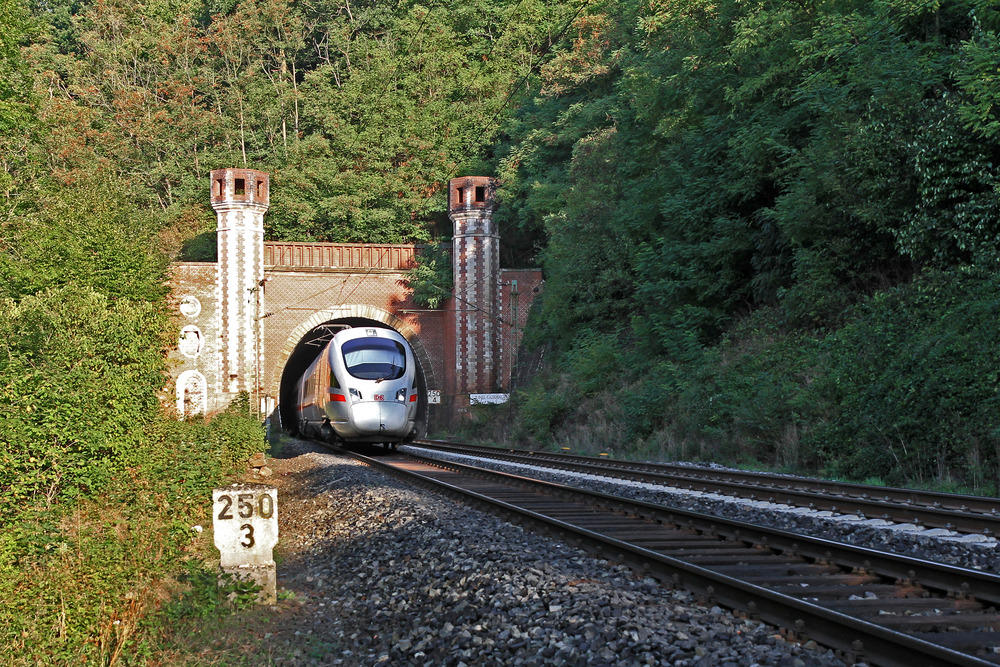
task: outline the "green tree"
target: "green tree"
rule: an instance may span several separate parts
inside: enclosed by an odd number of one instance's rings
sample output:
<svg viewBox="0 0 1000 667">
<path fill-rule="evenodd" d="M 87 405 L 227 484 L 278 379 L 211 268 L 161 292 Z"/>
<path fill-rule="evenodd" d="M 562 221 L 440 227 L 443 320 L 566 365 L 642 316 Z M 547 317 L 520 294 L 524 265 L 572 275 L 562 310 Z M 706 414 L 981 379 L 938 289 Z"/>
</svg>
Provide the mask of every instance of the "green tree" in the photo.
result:
<svg viewBox="0 0 1000 667">
<path fill-rule="evenodd" d="M 438 243 L 432 243 L 421 247 L 417 259 L 417 266 L 407 272 L 404 282 L 406 286 L 412 290 L 412 299 L 419 305 L 431 308 L 439 308 L 448 299 L 452 297 L 453 283 L 453 260 L 451 247 Z"/>
<path fill-rule="evenodd" d="M 52 503 L 65 496 L 99 489 L 115 471 L 131 463 L 146 428 L 160 413 L 158 394 L 165 380 L 164 337 L 166 318 L 156 305 L 124 300 L 114 301 L 86 286 L 55 287 L 15 301 L 5 298 L 0 305 L 0 501 L 5 513 L 20 511 L 26 503 Z"/>
<path fill-rule="evenodd" d="M 400 241 L 429 239 L 427 228 L 445 220 L 441 185 L 468 164 L 478 163 L 496 131 L 515 83 L 551 29 L 549 19 L 562 11 L 536 2 L 479 3 L 454 7 L 325 2 L 307 7 L 283 1 L 210 3 L 145 0 L 139 4 L 116 1 L 92 4 L 72 1 L 35 5 L 36 16 L 48 26 L 48 33 L 30 52 L 44 102 L 40 114 L 45 130 L 32 139 L 32 154 L 40 172 L 65 185 L 96 171 L 108 171 L 129 182 L 145 207 L 158 208 L 169 225 L 180 230 L 193 207 L 204 201 L 205 177 L 211 168 L 245 165 L 271 172 L 277 193 L 267 224 L 269 237 L 298 240 Z"/>
<path fill-rule="evenodd" d="M 536 337 L 570 343 L 578 327 L 604 331 L 620 330 L 635 310 L 633 264 L 634 243 L 625 220 L 637 210 L 622 202 L 636 203 L 627 190 L 634 174 L 634 138 L 620 128 L 631 127 L 630 111 L 622 106 L 613 85 L 628 54 L 628 26 L 635 9 L 626 2 L 605 2 L 586 6 L 564 18 L 565 38 L 554 46 L 552 55 L 541 65 L 538 78 L 532 81 L 534 98 L 525 100 L 505 127 L 506 136 L 498 151 L 501 182 L 499 224 L 505 235 L 528 237 L 520 245 L 529 253 L 538 241 L 543 248 L 534 250 L 546 273 L 546 295 L 542 302 Z"/>
<path fill-rule="evenodd" d="M 33 30 L 26 7 L 20 0 L 1 0 L 0 5 L 0 133 L 22 131 L 31 119 L 32 112 L 30 95 L 31 85 L 30 73 L 21 55 L 20 48 L 31 35 Z"/>
<path fill-rule="evenodd" d="M 17 299 L 49 288 L 67 285 L 86 286 L 112 299 L 160 302 L 166 293 L 165 279 L 166 257 L 156 248 L 158 223 L 151 214 L 136 207 L 130 200 L 130 191 L 124 182 L 96 175 L 93 179 L 40 195 L 35 209 L 13 219 L 3 227 L 6 249 L 0 260 L 0 296 Z"/>
</svg>

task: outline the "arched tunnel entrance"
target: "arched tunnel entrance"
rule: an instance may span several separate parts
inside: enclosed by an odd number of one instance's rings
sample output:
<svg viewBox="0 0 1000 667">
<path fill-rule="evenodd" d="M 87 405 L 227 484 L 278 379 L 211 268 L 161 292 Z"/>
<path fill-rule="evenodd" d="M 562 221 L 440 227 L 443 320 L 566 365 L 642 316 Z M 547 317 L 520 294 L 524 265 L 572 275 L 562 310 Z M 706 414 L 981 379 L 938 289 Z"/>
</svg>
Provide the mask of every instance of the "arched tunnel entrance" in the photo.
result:
<svg viewBox="0 0 1000 667">
<path fill-rule="evenodd" d="M 296 434 L 298 421 L 297 416 L 298 401 L 297 386 L 299 380 L 307 369 L 316 359 L 336 332 L 346 327 L 373 327 L 396 330 L 387 324 L 370 319 L 359 317 L 341 317 L 326 321 L 307 331 L 291 351 L 282 370 L 277 410 L 282 428 L 285 432 Z M 403 331 L 396 331 L 408 338 L 413 349 L 417 368 L 416 378 L 418 394 L 417 421 L 416 437 L 426 436 L 428 422 L 427 385 L 427 361 L 419 342 L 411 339 Z"/>
</svg>

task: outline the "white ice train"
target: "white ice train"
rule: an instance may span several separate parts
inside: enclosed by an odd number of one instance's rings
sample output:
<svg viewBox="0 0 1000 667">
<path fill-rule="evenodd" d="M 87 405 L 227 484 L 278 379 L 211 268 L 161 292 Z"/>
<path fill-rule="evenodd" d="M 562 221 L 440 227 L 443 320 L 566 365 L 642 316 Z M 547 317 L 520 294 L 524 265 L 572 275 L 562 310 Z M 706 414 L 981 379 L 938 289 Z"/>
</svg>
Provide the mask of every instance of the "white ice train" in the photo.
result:
<svg viewBox="0 0 1000 667">
<path fill-rule="evenodd" d="M 336 333 L 313 364 L 306 371 L 298 383 L 298 430 L 304 437 L 317 437 L 332 443 L 383 443 L 391 447 L 414 436 L 418 402 L 415 359 L 406 339 L 391 329 L 358 327 L 345 329 Z"/>
</svg>

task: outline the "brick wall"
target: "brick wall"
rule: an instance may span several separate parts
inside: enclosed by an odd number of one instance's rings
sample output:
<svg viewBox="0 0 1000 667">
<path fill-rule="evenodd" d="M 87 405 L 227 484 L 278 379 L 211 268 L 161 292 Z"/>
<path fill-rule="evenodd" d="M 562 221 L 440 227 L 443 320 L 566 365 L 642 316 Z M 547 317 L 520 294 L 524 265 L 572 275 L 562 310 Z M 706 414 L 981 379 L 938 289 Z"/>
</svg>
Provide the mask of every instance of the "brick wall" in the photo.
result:
<svg viewBox="0 0 1000 667">
<path fill-rule="evenodd" d="M 542 272 L 538 269 L 500 269 L 500 304 L 499 309 L 501 324 L 498 339 L 498 353 L 500 360 L 499 376 L 502 391 L 509 392 L 512 388 L 512 378 L 515 377 L 514 368 L 517 362 L 519 347 L 530 309 L 542 285 Z"/>
<path fill-rule="evenodd" d="M 221 169 L 211 171 L 211 204 L 217 214 L 217 234 L 218 256 L 217 277 L 219 302 L 222 392 L 233 398 L 237 393 L 247 391 L 255 398 L 259 394 L 263 367 L 262 350 L 258 344 L 260 315 L 259 291 L 263 274 L 263 218 L 269 207 L 269 177 L 265 173 L 248 169 Z"/>
<path fill-rule="evenodd" d="M 177 316 L 178 344 L 170 354 L 173 372 L 172 390 L 179 412 L 216 411 L 225 407 L 237 391 L 245 390 L 258 397 L 267 412 L 287 396 L 291 384 L 284 371 L 292 359 L 304 359 L 318 349 L 317 330 L 332 321 L 360 325 L 370 321 L 393 327 L 410 340 L 422 369 L 421 391 L 440 391 L 441 402 L 424 413 L 432 427 L 468 407 L 470 393 L 508 392 L 514 355 L 542 273 L 536 270 L 500 270 L 499 241 L 492 219 L 493 180 L 482 176 L 454 180 L 449 183 L 449 212 L 455 225 L 453 256 L 456 295 L 437 310 L 418 307 L 401 281 L 412 266 L 420 246 L 379 244 L 263 243 L 263 218 L 270 199 L 268 175 L 252 170 L 233 169 L 212 171 L 211 201 L 218 214 L 219 263 L 175 263 L 171 268 L 173 306 Z"/>
<path fill-rule="evenodd" d="M 494 180 L 486 177 L 467 177 L 451 180 L 449 184 L 449 215 L 454 225 L 453 242 L 453 260 L 455 307 L 455 393 L 459 395 L 494 392 L 500 389 L 501 380 L 497 372 L 499 297 L 499 238 L 492 215 Z"/>
<path fill-rule="evenodd" d="M 406 270 L 416 266 L 415 256 L 423 246 L 418 245 L 390 244 L 307 243 L 285 242 L 265 242 L 264 247 L 264 262 L 268 267 L 295 269 L 309 268 L 326 269 L 370 269 Z"/>
<path fill-rule="evenodd" d="M 176 346 L 169 353 L 172 380 L 169 393 L 174 399 L 171 405 L 182 415 L 216 411 L 225 407 L 226 402 L 221 395 L 220 323 L 216 282 L 216 263 L 173 263 L 170 268 L 171 298 L 171 310 L 174 314 L 177 337 Z M 203 383 L 204 395 L 198 396 L 198 383 Z"/>
</svg>

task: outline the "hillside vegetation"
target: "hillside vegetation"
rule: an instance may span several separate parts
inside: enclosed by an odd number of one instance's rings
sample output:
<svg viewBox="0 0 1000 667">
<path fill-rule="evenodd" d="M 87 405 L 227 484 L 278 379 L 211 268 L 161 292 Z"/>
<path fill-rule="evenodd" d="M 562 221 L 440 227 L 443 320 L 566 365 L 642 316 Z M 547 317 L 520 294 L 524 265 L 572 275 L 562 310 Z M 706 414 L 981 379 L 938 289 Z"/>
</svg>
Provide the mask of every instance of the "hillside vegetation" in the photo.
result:
<svg viewBox="0 0 1000 667">
<path fill-rule="evenodd" d="M 171 623 L 212 613 L 218 592 L 190 548 L 190 526 L 205 520 L 206 493 L 265 443 L 245 404 L 212 419 L 178 423 L 160 409 L 170 322 L 164 276 L 168 260 L 211 258 L 214 218 L 206 199 L 209 170 L 243 165 L 271 173 L 274 197 L 265 225 L 271 239 L 380 242 L 431 241 L 448 235 L 443 187 L 450 177 L 474 173 L 501 177 L 499 224 L 506 266 L 543 266 L 546 282 L 525 342 L 545 363 L 525 368 L 512 404 L 479 414 L 474 428 L 494 439 L 633 455 L 720 460 L 903 483 L 961 485 L 992 493 L 1000 484 L 997 324 L 1000 307 L 1000 145 L 1000 15 L 991 0 L 768 1 L 718 0 L 519 0 L 416 3 L 265 0 L 0 0 L 0 594 L 0 661 L 11 664 L 155 662 Z M 423 272 L 432 283 L 448 272 L 433 249 Z"/>
<path fill-rule="evenodd" d="M 901 483 L 932 481 L 990 487 L 1000 479 L 996 323 L 1000 225 L 998 191 L 998 14 L 992 2 L 658 2 L 589 2 L 574 22 L 570 40 L 542 67 L 531 97 L 514 112 L 496 152 L 505 222 L 539 241 L 547 281 L 542 302 L 528 333 L 530 344 L 552 347 L 545 374 L 520 392 L 516 435 L 577 448 L 643 449 L 664 457 L 733 459 Z"/>
</svg>

